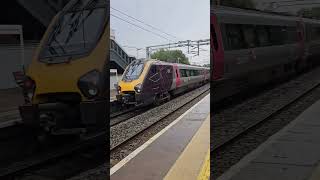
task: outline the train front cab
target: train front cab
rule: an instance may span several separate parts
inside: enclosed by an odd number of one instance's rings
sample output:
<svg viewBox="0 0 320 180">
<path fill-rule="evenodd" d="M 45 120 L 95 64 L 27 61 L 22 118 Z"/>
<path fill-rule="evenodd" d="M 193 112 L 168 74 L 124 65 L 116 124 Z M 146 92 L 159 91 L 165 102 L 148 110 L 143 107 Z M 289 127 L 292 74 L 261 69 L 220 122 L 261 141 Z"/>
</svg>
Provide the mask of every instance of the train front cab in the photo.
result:
<svg viewBox="0 0 320 180">
<path fill-rule="evenodd" d="M 127 67 L 123 75 L 121 80 L 118 84 L 118 91 L 117 100 L 123 104 L 139 106 L 146 105 L 153 103 L 158 104 L 161 100 L 170 98 L 169 92 L 172 87 L 173 77 L 173 69 L 172 65 L 165 64 L 152 60 L 148 60 L 144 61 L 140 60 L 135 60 Z"/>
<path fill-rule="evenodd" d="M 108 97 L 109 97 L 107 85 L 108 71 L 107 66 L 109 54 L 109 8 L 106 2 L 102 1 L 71 1 L 64 10 L 58 13 L 52 21 L 47 30 L 28 68 L 24 85 L 24 90 L 28 95 L 29 101 L 19 108 L 21 116 L 25 126 L 32 130 L 46 134 L 54 135 L 77 134 L 81 134 L 98 130 L 104 131 L 106 127 L 107 109 Z"/>
</svg>

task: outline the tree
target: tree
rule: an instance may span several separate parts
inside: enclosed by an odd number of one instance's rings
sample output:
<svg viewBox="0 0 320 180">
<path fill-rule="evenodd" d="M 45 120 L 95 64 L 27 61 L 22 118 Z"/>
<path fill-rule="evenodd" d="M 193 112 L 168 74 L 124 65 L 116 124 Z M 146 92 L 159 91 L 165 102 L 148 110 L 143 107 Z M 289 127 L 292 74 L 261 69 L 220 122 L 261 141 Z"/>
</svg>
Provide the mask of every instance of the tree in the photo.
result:
<svg viewBox="0 0 320 180">
<path fill-rule="evenodd" d="M 254 2 L 251 0 L 220 0 L 220 4 L 224 6 L 228 6 L 232 7 L 243 8 L 255 9 L 255 5 L 256 6 Z"/>
<path fill-rule="evenodd" d="M 151 57 L 153 59 L 157 59 L 163 61 L 175 63 L 180 62 L 178 63 L 186 64 L 190 64 L 188 59 L 185 55 L 181 50 L 166 50 L 162 49 L 152 54 Z"/>
</svg>

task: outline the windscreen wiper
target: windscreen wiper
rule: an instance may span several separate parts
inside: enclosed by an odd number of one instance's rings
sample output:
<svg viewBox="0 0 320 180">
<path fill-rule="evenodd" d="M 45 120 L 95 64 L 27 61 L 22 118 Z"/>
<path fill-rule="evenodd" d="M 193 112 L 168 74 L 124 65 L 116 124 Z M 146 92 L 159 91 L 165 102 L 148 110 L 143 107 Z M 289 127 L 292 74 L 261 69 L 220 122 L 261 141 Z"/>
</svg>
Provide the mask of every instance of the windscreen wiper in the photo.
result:
<svg viewBox="0 0 320 180">
<path fill-rule="evenodd" d="M 83 18 L 81 22 L 80 23 L 80 19 L 83 15 L 83 11 L 86 9 L 90 8 L 90 6 L 91 6 L 98 0 L 92 0 L 90 1 L 84 6 L 80 12 L 80 13 L 72 23 L 72 28 L 69 32 L 65 42 L 65 44 L 68 44 L 73 35 L 78 29 L 79 26 L 84 24 L 85 20 L 91 15 L 94 9 L 92 8 L 86 16 L 86 17 Z M 85 45 L 85 40 L 83 35 L 84 47 Z M 83 34 L 84 32 L 84 26 L 82 26 L 83 30 Z"/>
</svg>

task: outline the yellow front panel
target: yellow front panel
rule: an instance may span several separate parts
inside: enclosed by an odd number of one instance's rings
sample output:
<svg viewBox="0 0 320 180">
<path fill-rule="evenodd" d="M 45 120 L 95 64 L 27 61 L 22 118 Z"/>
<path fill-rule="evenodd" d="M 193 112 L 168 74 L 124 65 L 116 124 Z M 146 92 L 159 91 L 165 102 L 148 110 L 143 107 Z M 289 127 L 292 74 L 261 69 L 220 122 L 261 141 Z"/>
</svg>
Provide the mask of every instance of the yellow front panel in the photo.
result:
<svg viewBox="0 0 320 180">
<path fill-rule="evenodd" d="M 138 79 L 128 82 L 123 81 L 121 80 L 118 85 L 121 87 L 121 92 L 126 91 L 134 91 L 134 87 L 139 84 L 142 84 L 144 79 L 148 72 L 148 70 L 152 61 L 147 61 L 145 64 L 144 68 L 141 74 Z"/>
<path fill-rule="evenodd" d="M 37 99 L 37 95 L 46 93 L 65 92 L 80 92 L 77 85 L 79 78 L 88 72 L 95 69 L 102 72 L 105 62 L 109 55 L 109 23 L 105 29 L 101 38 L 98 42 L 97 46 L 92 50 L 88 56 L 82 57 L 78 59 L 72 59 L 69 63 L 51 64 L 47 64 L 39 61 L 39 53 L 40 48 L 38 48 L 34 55 L 32 62 L 28 68 L 27 75 L 35 81 L 36 85 L 35 97 L 33 101 L 35 103 L 40 101 Z M 48 35 L 48 30 L 44 36 L 41 42 L 39 47 L 43 46 L 45 40 Z M 53 23 L 47 28 L 51 29 Z M 85 98 L 82 96 L 83 100 Z"/>
</svg>

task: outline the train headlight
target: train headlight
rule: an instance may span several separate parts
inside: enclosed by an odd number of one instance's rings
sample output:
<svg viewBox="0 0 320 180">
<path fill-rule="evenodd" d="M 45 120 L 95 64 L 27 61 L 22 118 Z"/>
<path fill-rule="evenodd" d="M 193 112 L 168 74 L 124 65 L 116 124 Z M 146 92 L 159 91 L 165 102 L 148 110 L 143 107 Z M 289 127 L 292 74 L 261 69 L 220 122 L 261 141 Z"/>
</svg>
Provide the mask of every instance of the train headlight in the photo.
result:
<svg viewBox="0 0 320 180">
<path fill-rule="evenodd" d="M 92 98 L 98 95 L 100 91 L 101 83 L 101 73 L 96 70 L 94 70 L 89 72 L 80 78 L 78 82 L 78 86 L 80 90 L 83 94 L 85 96 L 89 98 Z"/>
<path fill-rule="evenodd" d="M 140 93 L 141 91 L 141 84 L 137 84 L 134 88 L 137 93 Z"/>
<path fill-rule="evenodd" d="M 95 87 L 90 87 L 88 91 L 88 93 L 92 96 L 96 96 L 98 93 L 98 89 Z"/>
</svg>

